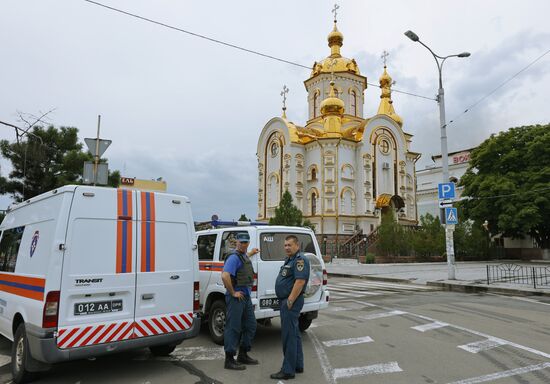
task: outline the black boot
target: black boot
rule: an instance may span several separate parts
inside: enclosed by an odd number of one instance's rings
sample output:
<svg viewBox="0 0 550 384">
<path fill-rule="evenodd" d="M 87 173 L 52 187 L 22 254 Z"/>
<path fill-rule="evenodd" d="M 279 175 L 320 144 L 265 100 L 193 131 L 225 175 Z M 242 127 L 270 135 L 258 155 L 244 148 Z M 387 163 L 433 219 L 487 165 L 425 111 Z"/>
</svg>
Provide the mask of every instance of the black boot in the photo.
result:
<svg viewBox="0 0 550 384">
<path fill-rule="evenodd" d="M 225 362 L 224 367 L 225 369 L 234 370 L 245 370 L 246 368 L 245 366 L 238 362 L 234 360 L 234 355 L 226 352 L 225 355 Z"/>
<path fill-rule="evenodd" d="M 240 348 L 238 353 L 237 362 L 244 364 L 252 365 L 256 365 L 259 364 L 258 360 L 254 359 L 248 355 L 246 350 L 242 348 Z"/>
</svg>

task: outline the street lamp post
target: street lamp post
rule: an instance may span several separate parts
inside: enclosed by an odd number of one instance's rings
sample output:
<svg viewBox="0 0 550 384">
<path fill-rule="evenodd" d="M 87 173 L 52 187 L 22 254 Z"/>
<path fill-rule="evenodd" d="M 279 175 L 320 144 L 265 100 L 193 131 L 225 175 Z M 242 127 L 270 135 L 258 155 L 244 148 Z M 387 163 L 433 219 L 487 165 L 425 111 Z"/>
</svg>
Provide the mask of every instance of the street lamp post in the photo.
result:
<svg viewBox="0 0 550 384">
<path fill-rule="evenodd" d="M 437 65 L 439 77 L 439 86 L 437 98 L 437 101 L 439 105 L 440 119 L 441 146 L 442 166 L 442 179 L 443 183 L 449 182 L 448 157 L 445 111 L 444 92 L 442 81 L 442 71 L 443 65 L 446 59 L 453 57 L 465 58 L 470 56 L 470 53 L 466 52 L 458 54 L 443 56 L 438 55 L 431 50 L 427 45 L 423 43 L 413 31 L 410 30 L 404 33 L 410 39 L 414 42 L 418 42 L 427 49 L 431 53 L 435 60 Z M 454 255 L 453 235 L 454 225 L 447 225 L 444 215 L 440 214 L 445 225 L 447 261 L 448 267 L 448 279 L 453 280 L 455 279 L 456 269 Z"/>
</svg>

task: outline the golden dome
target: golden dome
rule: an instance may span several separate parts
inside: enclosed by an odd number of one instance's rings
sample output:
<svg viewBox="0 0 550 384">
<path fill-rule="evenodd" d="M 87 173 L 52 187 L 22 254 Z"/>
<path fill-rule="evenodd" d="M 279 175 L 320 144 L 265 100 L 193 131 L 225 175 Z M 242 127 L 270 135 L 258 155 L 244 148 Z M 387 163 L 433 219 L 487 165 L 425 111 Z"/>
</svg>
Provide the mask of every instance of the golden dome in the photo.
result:
<svg viewBox="0 0 550 384">
<path fill-rule="evenodd" d="M 332 114 L 339 115 L 343 115 L 345 110 L 345 106 L 343 101 L 336 96 L 334 90 L 334 84 L 335 84 L 332 80 L 330 83 L 331 88 L 330 90 L 329 97 L 323 100 L 320 106 L 321 115 L 323 116 Z"/>
<path fill-rule="evenodd" d="M 314 63 L 311 77 L 312 77 L 321 73 L 344 72 L 350 72 L 360 76 L 359 69 L 355 60 L 342 57 L 340 53 L 340 48 L 343 44 L 344 36 L 337 28 L 336 22 L 335 21 L 333 30 L 329 34 L 327 39 L 328 41 L 328 45 L 331 49 L 331 55 L 319 62 Z"/>
<path fill-rule="evenodd" d="M 386 66 L 384 66 L 384 71 L 382 75 L 379 80 L 381 91 L 381 100 L 377 114 L 383 114 L 388 116 L 396 122 L 399 126 L 403 126 L 403 120 L 395 111 L 391 97 L 391 86 L 393 85 L 393 81 L 390 75 L 387 73 Z"/>
</svg>

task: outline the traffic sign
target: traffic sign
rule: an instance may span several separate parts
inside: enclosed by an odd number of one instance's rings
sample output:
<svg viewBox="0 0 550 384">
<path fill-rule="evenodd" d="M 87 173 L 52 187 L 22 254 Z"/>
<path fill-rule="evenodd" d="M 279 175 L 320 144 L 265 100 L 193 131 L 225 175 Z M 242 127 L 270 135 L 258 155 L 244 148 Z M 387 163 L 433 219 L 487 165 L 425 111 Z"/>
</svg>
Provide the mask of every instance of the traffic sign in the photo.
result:
<svg viewBox="0 0 550 384">
<path fill-rule="evenodd" d="M 438 197 L 440 200 L 445 199 L 454 199 L 455 197 L 455 185 L 452 181 L 447 183 L 439 183 L 438 186 Z"/>
<path fill-rule="evenodd" d="M 94 138 L 85 138 L 84 140 L 91 154 L 95 156 L 101 157 L 106 150 L 112 142 L 112 140 L 99 139 L 98 153 L 96 153 L 96 147 L 98 139 Z"/>
<path fill-rule="evenodd" d="M 446 207 L 445 210 L 446 225 L 453 224 L 458 224 L 458 221 L 457 208 L 450 207 Z"/>
</svg>

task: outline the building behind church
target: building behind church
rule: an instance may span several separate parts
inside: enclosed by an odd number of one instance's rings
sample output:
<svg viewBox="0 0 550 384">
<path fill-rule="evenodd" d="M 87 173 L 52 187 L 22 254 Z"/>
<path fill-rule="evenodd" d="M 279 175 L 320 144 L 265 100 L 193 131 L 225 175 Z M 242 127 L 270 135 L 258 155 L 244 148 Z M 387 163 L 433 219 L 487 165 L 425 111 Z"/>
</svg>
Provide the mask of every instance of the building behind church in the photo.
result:
<svg viewBox="0 0 550 384">
<path fill-rule="evenodd" d="M 315 226 L 317 234 L 326 237 L 344 240 L 358 233 L 369 234 L 379 226 L 382 214 L 392 209 L 400 223 L 406 225 L 416 225 L 418 221 L 415 184 L 415 164 L 421 155 L 410 150 L 412 136 L 403 130 L 403 120 L 395 111 L 391 96 L 392 81 L 385 64 L 379 81 L 381 93 L 379 101 L 365 99 L 364 95 L 368 79 L 362 75 L 355 60 L 343 57 L 340 52 L 344 38 L 334 22 L 334 27 L 328 36 L 330 55 L 314 65 L 310 76 L 304 83 L 307 93 L 309 119 L 302 125 L 289 121 L 284 107 L 282 117 L 275 117 L 267 122 L 260 134 L 257 147 L 258 167 L 258 220 L 268 220 L 273 217 L 282 195 L 286 189 L 290 192 L 296 205 Z M 371 117 L 364 117 L 365 105 L 370 106 L 379 102 L 377 113 Z"/>
</svg>

